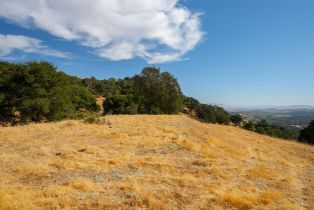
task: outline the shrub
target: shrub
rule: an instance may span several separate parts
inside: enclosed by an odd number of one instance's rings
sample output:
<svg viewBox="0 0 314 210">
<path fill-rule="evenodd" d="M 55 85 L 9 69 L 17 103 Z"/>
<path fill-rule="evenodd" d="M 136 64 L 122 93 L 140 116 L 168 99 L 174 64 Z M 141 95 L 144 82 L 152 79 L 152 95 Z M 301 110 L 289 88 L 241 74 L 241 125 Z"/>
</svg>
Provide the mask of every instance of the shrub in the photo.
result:
<svg viewBox="0 0 314 210">
<path fill-rule="evenodd" d="M 237 126 L 240 126 L 243 121 L 243 119 L 241 115 L 239 114 L 235 114 L 237 115 L 232 115 L 230 119 L 233 124 Z"/>
<path fill-rule="evenodd" d="M 102 122 L 101 118 L 99 116 L 91 114 L 92 115 L 87 116 L 84 120 L 85 123 L 92 124 L 101 124 Z"/>
<path fill-rule="evenodd" d="M 255 131 L 255 124 L 251 121 L 249 121 L 244 124 L 244 128 L 251 131 Z"/>
</svg>

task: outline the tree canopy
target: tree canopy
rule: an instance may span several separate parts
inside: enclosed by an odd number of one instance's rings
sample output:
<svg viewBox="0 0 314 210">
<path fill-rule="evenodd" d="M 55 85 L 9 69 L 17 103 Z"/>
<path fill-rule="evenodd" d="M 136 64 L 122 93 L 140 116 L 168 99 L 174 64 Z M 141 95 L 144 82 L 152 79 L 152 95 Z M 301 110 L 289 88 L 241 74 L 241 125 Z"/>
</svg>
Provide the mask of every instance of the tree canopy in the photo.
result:
<svg viewBox="0 0 314 210">
<path fill-rule="evenodd" d="M 28 121 L 33 121 L 38 122 L 44 120 L 57 120 L 69 117 L 78 109 L 97 110 L 94 96 L 82 85 L 78 79 L 68 76 L 62 72 L 58 72 L 54 66 L 47 62 L 29 62 L 21 64 L 15 64 L 4 62 L 0 62 L 0 118 L 1 122 L 12 123 L 19 121 L 25 122 Z"/>
<path fill-rule="evenodd" d="M 298 135 L 298 132 L 294 130 L 292 130 L 282 126 L 273 125 L 269 124 L 266 120 L 262 120 L 260 121 L 255 123 L 251 121 L 244 123 L 243 128 L 244 128 L 251 131 L 257 132 L 264 135 L 267 135 L 284 139 L 290 140 L 297 139 Z"/>
<path fill-rule="evenodd" d="M 178 113 L 181 109 L 183 101 L 183 95 L 180 86 L 177 81 L 170 73 L 166 72 L 161 73 L 159 68 L 152 67 L 144 68 L 140 75 L 136 75 L 133 79 L 134 83 L 134 92 L 142 101 L 144 109 L 142 111 L 149 114 L 173 114 Z"/>
<path fill-rule="evenodd" d="M 298 139 L 301 142 L 306 142 L 304 143 L 314 144 L 314 120 L 312 120 L 307 127 L 301 130 Z"/>
<path fill-rule="evenodd" d="M 239 114 L 234 114 L 236 115 L 232 115 L 231 118 L 230 117 L 232 123 L 237 126 L 240 126 L 243 121 L 243 119 L 241 115 Z"/>
<path fill-rule="evenodd" d="M 202 121 L 210 123 L 229 124 L 230 122 L 230 114 L 223 108 L 222 107 L 205 104 L 200 103 L 199 101 L 194 98 L 190 97 L 185 97 L 183 102 L 185 107 L 188 109 L 188 113 L 193 116 Z"/>
</svg>

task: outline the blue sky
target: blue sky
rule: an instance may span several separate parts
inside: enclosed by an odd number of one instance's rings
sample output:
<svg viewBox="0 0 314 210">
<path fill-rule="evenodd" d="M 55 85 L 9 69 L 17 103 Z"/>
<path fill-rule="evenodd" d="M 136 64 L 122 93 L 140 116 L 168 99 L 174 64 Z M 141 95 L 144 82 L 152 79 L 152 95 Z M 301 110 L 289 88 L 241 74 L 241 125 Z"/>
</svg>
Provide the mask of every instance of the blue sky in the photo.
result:
<svg viewBox="0 0 314 210">
<path fill-rule="evenodd" d="M 118 0 L 116 5 L 99 5 L 83 10 L 84 5 L 65 5 L 64 1 L 58 0 L 54 5 L 38 6 L 38 11 L 33 11 L 38 1 L 33 0 L 34 5 L 27 6 L 18 0 L 10 1 L 0 0 L 0 59 L 11 61 L 47 60 L 55 64 L 58 68 L 69 74 L 84 77 L 94 76 L 100 79 L 106 78 L 131 76 L 140 72 L 142 68 L 148 65 L 155 65 L 174 74 L 178 79 L 185 94 L 196 98 L 205 103 L 216 103 L 232 106 L 283 105 L 314 105 L 314 0 L 187 0 L 183 1 L 165 0 L 146 1 L 135 0 L 131 3 L 136 9 L 129 5 L 127 0 Z M 85 18 L 77 20 L 59 10 L 77 6 L 74 16 Z M 101 11 L 91 12 L 102 6 L 111 11 L 112 16 L 105 15 Z M 97 14 L 91 22 L 85 21 L 92 14 Z M 42 11 L 52 14 L 53 20 L 48 18 Z M 116 11 L 129 19 L 118 18 Z M 83 4 L 90 1 L 78 0 Z M 137 17 L 137 12 L 144 15 Z M 103 20 L 98 26 L 98 19 Z M 35 13 L 34 17 L 28 17 Z"/>
</svg>

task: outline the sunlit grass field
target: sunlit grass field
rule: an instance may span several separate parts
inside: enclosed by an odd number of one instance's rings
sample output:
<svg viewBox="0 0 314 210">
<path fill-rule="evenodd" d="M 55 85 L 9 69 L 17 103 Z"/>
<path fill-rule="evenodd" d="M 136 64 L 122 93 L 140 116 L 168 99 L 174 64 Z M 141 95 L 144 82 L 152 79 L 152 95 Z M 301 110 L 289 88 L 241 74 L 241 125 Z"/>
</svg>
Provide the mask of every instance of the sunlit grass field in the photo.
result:
<svg viewBox="0 0 314 210">
<path fill-rule="evenodd" d="M 66 121 L 55 123 L 32 124 L 24 126 L 0 128 L 0 209 L 146 209 L 299 209 L 314 209 L 314 147 L 264 136 L 231 126 L 214 125 L 202 123 L 183 115 L 171 116 L 158 116 L 137 115 L 133 116 L 108 116 L 103 124 L 87 124 L 81 121 Z"/>
</svg>

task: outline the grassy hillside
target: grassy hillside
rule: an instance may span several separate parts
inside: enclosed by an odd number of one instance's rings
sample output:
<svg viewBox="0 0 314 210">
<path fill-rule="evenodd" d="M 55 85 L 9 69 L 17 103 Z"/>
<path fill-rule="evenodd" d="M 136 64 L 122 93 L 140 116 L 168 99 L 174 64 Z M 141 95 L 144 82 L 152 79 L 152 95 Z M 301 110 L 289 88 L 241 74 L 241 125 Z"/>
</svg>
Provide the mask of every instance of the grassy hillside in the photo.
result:
<svg viewBox="0 0 314 210">
<path fill-rule="evenodd" d="M 156 116 L 137 115 L 133 116 L 109 116 L 103 125 L 91 125 L 78 121 L 69 121 L 2 128 L 0 130 L 0 209 L 164 209 L 311 209 L 314 205 L 314 147 L 293 142 L 284 141 L 264 136 L 231 126 L 216 125 L 201 123 L 182 115 L 176 116 Z"/>
</svg>

